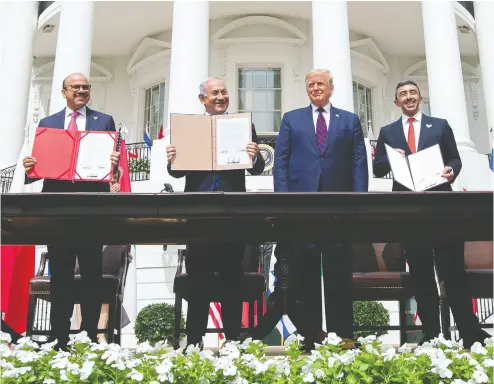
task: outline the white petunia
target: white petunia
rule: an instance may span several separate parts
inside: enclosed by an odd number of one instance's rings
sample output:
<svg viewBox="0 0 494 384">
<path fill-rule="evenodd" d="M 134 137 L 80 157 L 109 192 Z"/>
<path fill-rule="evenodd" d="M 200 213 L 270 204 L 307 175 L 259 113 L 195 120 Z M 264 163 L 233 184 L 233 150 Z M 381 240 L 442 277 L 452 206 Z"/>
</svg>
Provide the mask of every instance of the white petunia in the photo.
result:
<svg viewBox="0 0 494 384">
<path fill-rule="evenodd" d="M 488 383 L 488 377 L 485 372 L 477 370 L 472 374 L 472 379 L 477 383 Z"/>
<path fill-rule="evenodd" d="M 135 370 L 136 369 L 132 369 L 132 370 L 126 377 L 136 381 L 140 382 L 144 379 L 144 375 L 140 372 Z"/>
<path fill-rule="evenodd" d="M 1 332 L 0 333 L 0 342 L 2 342 L 11 343 L 12 339 L 11 340 L 11 335 L 7 333 Z"/>
<path fill-rule="evenodd" d="M 87 380 L 93 371 L 93 370 L 95 363 L 93 360 L 86 360 L 80 370 L 80 379 L 83 380 Z"/>
<path fill-rule="evenodd" d="M 335 334 L 337 333 L 328 333 L 328 334 L 324 341 L 323 340 L 323 345 L 329 344 L 330 345 L 338 345 L 342 342 L 342 338 L 339 337 Z"/>
<path fill-rule="evenodd" d="M 485 355 L 489 352 L 478 342 L 476 342 L 470 347 L 471 353 L 475 353 L 483 355 Z"/>
</svg>

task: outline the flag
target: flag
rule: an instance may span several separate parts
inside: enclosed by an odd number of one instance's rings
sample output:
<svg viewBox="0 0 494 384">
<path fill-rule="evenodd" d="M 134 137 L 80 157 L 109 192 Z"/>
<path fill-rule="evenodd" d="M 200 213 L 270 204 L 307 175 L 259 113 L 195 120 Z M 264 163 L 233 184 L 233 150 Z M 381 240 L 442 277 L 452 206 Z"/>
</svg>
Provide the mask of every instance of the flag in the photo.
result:
<svg viewBox="0 0 494 384">
<path fill-rule="evenodd" d="M 164 138 L 163 128 L 163 124 L 162 126 L 161 124 L 158 136 L 158 139 L 160 139 Z"/>
<path fill-rule="evenodd" d="M 134 148 L 132 152 L 130 151 L 128 151 L 128 157 L 132 159 L 137 159 L 138 157 L 137 148 Z"/>
<path fill-rule="evenodd" d="M 284 314 L 276 326 L 280 334 L 284 340 L 294 332 L 297 330 L 289 318 Z M 268 295 L 274 292 L 274 286 L 276 279 L 274 272 L 274 266 L 276 262 L 276 258 L 274 253 L 275 245 L 273 245 L 273 252 L 271 258 L 270 268 L 268 282 Z"/>
<path fill-rule="evenodd" d="M 148 131 L 144 131 L 144 141 L 148 147 L 150 150 L 152 146 L 152 142 L 147 132 Z"/>
<path fill-rule="evenodd" d="M 493 171 L 494 173 L 494 133 L 494 129 L 491 128 L 491 151 L 489 161 L 489 166 L 492 172 Z"/>
<path fill-rule="evenodd" d="M 120 179 L 120 192 L 131 192 L 131 184 L 130 177 L 128 160 L 126 147 L 125 140 L 122 140 L 121 144 L 120 157 L 120 168 L 122 173 Z"/>
<path fill-rule="evenodd" d="M 222 319 L 221 307 L 219 303 L 217 302 L 211 302 L 210 305 L 209 310 L 209 314 L 211 318 L 215 328 L 220 329 L 218 328 L 223 328 Z M 221 343 L 225 341 L 225 337 L 224 333 L 219 333 L 218 336 L 220 340 Z"/>
<path fill-rule="evenodd" d="M 35 245 L 24 246 L 12 245 L 1 245 L 1 311 L 5 314 L 4 321 L 11 329 L 20 334 L 26 332 L 29 296 L 29 281 L 34 277 L 35 263 Z"/>
</svg>

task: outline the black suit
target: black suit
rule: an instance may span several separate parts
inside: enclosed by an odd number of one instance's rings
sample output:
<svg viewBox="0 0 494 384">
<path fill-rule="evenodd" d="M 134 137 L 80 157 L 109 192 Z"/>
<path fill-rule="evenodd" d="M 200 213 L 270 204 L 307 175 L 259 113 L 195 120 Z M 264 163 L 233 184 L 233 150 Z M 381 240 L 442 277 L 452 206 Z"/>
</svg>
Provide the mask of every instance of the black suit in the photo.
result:
<svg viewBox="0 0 494 384">
<path fill-rule="evenodd" d="M 434 260 L 440 278 L 444 283 L 451 304 L 451 308 L 458 327 L 460 335 L 465 341 L 474 339 L 479 333 L 480 329 L 477 317 L 473 314 L 471 296 L 464 267 L 464 244 L 461 240 L 439 244 L 431 244 L 417 239 L 417 241 L 404 244 L 405 252 L 413 282 L 419 315 L 424 328 L 425 338 L 431 338 L 437 336 L 440 332 L 439 309 L 439 300 L 434 272 Z M 449 166 L 453 169 L 455 177 L 459 175 L 462 165 L 453 132 L 446 120 L 422 115 L 417 151 L 439 144 L 445 166 Z M 407 155 L 412 154 L 405 138 L 402 119 L 382 128 L 379 135 L 373 168 L 374 174 L 379 178 L 390 172 L 390 167 L 386 153 L 385 144 L 405 151 Z M 451 191 L 452 187 L 448 182 L 435 187 L 430 191 Z M 407 188 L 394 181 L 392 191 L 407 191 Z"/>
<path fill-rule="evenodd" d="M 186 260 L 186 268 L 189 278 L 189 294 L 187 320 L 187 344 L 196 344 L 200 342 L 206 331 L 211 295 L 212 280 L 216 271 L 223 287 L 224 297 L 222 304 L 223 325 L 227 339 L 236 339 L 240 334 L 242 306 L 241 296 L 242 292 L 243 270 L 242 265 L 244 254 L 245 245 L 208 244 L 210 245 L 194 245 L 188 246 Z M 215 191 L 236 192 L 245 192 L 245 170 L 209 171 L 174 171 L 168 162 L 168 173 L 175 178 L 187 177 L 184 192 L 211 192 Z M 258 175 L 263 172 L 265 163 L 263 157 L 258 154 L 253 168 L 248 170 L 251 175 Z M 253 124 L 252 129 L 252 140 L 258 144 L 256 132 Z"/>
<path fill-rule="evenodd" d="M 50 269 L 50 284 L 51 306 L 50 316 L 51 326 L 51 337 L 58 340 L 58 345 L 63 348 L 69 340 L 70 320 L 73 312 L 74 284 L 74 274 L 76 257 L 78 257 L 81 279 L 81 310 L 82 320 L 81 329 L 85 330 L 93 341 L 97 342 L 97 326 L 101 310 L 100 296 L 102 279 L 102 244 L 80 243 L 60 246 L 56 244 L 48 245 Z M 66 193 L 89 192 L 110 192 L 109 182 L 76 182 L 45 179 L 43 183 L 42 192 L 62 192 Z M 86 108 L 86 131 L 115 131 L 115 123 L 111 116 Z M 65 108 L 62 111 L 44 118 L 39 123 L 39 127 L 64 129 L 65 119 Z M 26 179 L 27 184 L 36 180 L 34 179 Z"/>
</svg>

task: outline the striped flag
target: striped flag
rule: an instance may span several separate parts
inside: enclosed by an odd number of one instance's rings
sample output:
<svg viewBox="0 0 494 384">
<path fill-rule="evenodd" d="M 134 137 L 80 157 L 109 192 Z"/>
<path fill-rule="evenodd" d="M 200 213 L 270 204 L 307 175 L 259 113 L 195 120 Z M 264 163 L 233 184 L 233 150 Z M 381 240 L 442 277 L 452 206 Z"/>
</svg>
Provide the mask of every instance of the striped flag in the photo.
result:
<svg viewBox="0 0 494 384">
<path fill-rule="evenodd" d="M 280 320 L 276 326 L 284 341 L 289 336 L 297 330 L 291 321 L 288 316 L 284 315 Z M 274 291 L 274 286 L 276 279 L 274 272 L 274 266 L 276 262 L 276 258 L 274 252 L 276 246 L 277 245 L 273 244 L 273 252 L 271 258 L 269 275 L 268 282 L 268 295 Z"/>
<path fill-rule="evenodd" d="M 210 302 L 209 312 L 209 316 L 210 316 L 215 328 L 220 329 L 218 328 L 223 328 L 221 307 L 220 303 L 216 302 L 212 302 L 211 304 Z M 225 341 L 225 337 L 224 333 L 219 333 L 218 336 L 221 344 Z"/>
</svg>

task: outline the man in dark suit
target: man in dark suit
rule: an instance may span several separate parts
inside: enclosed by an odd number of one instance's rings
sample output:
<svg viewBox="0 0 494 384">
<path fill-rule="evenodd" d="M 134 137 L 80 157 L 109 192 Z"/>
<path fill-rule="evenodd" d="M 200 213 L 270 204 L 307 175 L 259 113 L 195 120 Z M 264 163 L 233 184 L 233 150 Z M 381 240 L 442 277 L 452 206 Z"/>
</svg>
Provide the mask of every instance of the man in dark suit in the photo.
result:
<svg viewBox="0 0 494 384">
<path fill-rule="evenodd" d="M 231 341 L 240 337 L 242 305 L 241 297 L 242 291 L 243 271 L 242 264 L 244 253 L 245 245 L 229 245 L 211 244 L 209 245 L 194 245 L 188 246 L 186 261 L 186 268 L 189 278 L 189 294 L 187 320 L 187 344 L 202 345 L 202 338 L 206 331 L 211 295 L 212 280 L 215 272 L 218 272 L 224 294 L 222 305 L 223 324 L 226 338 Z M 214 191 L 237 192 L 245 192 L 245 170 L 205 171 L 179 171 L 173 170 L 172 162 L 176 155 L 176 150 L 174 146 L 167 146 L 168 172 L 174 178 L 186 177 L 184 192 L 210 192 Z M 199 98 L 205 109 L 205 113 L 212 115 L 225 114 L 229 104 L 229 94 L 222 79 L 216 78 L 211 78 L 201 83 Z M 258 141 L 254 125 L 252 125 L 252 142 L 247 145 L 246 150 L 253 162 L 253 168 L 248 170 L 251 175 L 258 175 L 263 172 L 265 163 L 263 158 L 258 149 Z"/>
<path fill-rule="evenodd" d="M 465 347 L 469 348 L 476 340 L 482 342 L 489 335 L 480 328 L 478 320 L 472 309 L 472 300 L 464 267 L 464 243 L 459 241 L 437 244 L 429 244 L 418 239 L 416 241 L 403 244 L 414 286 L 419 316 L 423 325 L 424 335 L 421 343 L 436 337 L 440 332 L 439 299 L 434 271 L 434 261 L 440 278 L 444 283 L 451 305 L 452 311 Z M 439 144 L 445 166 L 442 176 L 450 183 L 445 183 L 431 189 L 431 191 L 452 191 L 451 185 L 460 172 L 462 165 L 453 132 L 446 120 L 427 116 L 420 111 L 420 104 L 422 100 L 418 86 L 412 81 L 404 81 L 397 84 L 394 104 L 401 109 L 403 114 L 397 121 L 382 128 L 379 135 L 373 168 L 373 173 L 380 178 L 391 171 L 386 152 L 385 143 L 405 156 Z M 409 189 L 394 181 L 392 191 L 409 191 Z"/>
<path fill-rule="evenodd" d="M 75 263 L 77 255 L 80 267 L 82 296 L 81 310 L 82 314 L 82 322 L 81 329 L 85 330 L 93 341 L 97 343 L 97 327 L 101 306 L 99 298 L 102 278 L 102 244 L 81 243 L 70 245 L 48 245 L 48 251 L 50 259 L 50 282 L 51 304 L 50 318 L 51 324 L 51 338 L 58 340 L 57 348 L 66 349 L 69 338 L 70 324 L 70 319 L 73 312 L 74 276 Z M 90 98 L 90 85 L 87 78 L 83 74 L 75 73 L 66 77 L 63 82 L 62 93 L 67 102 L 67 107 L 61 111 L 42 119 L 39 124 L 40 127 L 85 131 L 115 131 L 115 123 L 111 116 L 89 109 L 86 105 Z M 110 192 L 109 184 L 104 182 L 76 182 L 45 179 L 43 183 L 42 192 L 62 192 L 66 193 L 81 192 Z M 26 173 L 30 172 L 36 163 L 36 159 L 32 157 L 25 157 L 23 163 Z M 119 157 L 119 152 L 112 152 L 109 156 L 112 163 L 117 164 Z M 28 183 L 34 181 L 26 178 Z"/>
<path fill-rule="evenodd" d="M 368 176 L 367 159 L 364 138 L 359 118 L 353 113 L 336 108 L 329 103 L 334 88 L 332 74 L 327 70 L 313 70 L 306 75 L 306 88 L 311 104 L 307 107 L 287 112 L 283 117 L 275 149 L 274 174 L 274 192 L 368 192 Z M 296 322 L 297 329 L 305 338 L 305 347 L 311 349 L 315 340 L 320 342 L 322 317 L 320 268 L 322 255 L 327 332 L 336 332 L 341 338 L 353 339 L 352 274 L 349 244 L 304 244 L 291 247 L 277 245 L 276 252 L 294 252 L 289 263 L 297 281 L 297 294 L 300 300 Z"/>
</svg>

